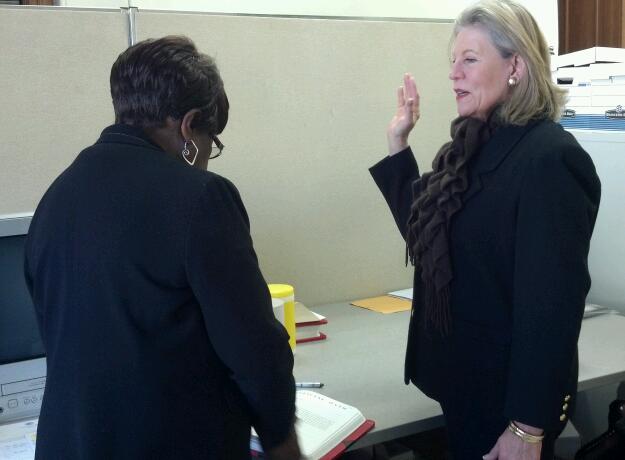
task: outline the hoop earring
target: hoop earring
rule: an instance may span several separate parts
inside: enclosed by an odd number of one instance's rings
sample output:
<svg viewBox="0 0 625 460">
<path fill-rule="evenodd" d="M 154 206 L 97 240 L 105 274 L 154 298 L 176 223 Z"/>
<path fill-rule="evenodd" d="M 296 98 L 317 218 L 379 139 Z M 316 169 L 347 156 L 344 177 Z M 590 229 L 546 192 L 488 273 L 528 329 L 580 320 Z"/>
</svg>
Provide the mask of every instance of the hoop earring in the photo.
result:
<svg viewBox="0 0 625 460">
<path fill-rule="evenodd" d="M 508 85 L 509 87 L 513 87 L 517 85 L 518 81 L 516 77 L 511 76 L 508 80 Z"/>
<path fill-rule="evenodd" d="M 197 146 L 193 140 L 185 140 L 183 149 L 181 153 L 184 160 L 191 166 L 193 166 L 198 156 L 199 150 Z M 189 156 L 191 153 L 189 149 L 189 142 L 191 145 L 195 150 L 192 160 L 189 159 Z"/>
</svg>

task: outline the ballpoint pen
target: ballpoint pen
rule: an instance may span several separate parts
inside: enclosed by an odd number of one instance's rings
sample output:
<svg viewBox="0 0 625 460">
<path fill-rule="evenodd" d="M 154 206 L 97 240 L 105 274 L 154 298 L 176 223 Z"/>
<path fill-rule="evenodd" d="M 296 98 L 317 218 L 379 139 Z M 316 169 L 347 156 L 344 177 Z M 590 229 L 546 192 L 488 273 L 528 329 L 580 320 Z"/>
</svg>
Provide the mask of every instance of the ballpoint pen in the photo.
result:
<svg viewBox="0 0 625 460">
<path fill-rule="evenodd" d="M 321 388 L 325 385 L 324 384 L 320 382 L 296 382 L 295 384 L 296 388 Z"/>
</svg>

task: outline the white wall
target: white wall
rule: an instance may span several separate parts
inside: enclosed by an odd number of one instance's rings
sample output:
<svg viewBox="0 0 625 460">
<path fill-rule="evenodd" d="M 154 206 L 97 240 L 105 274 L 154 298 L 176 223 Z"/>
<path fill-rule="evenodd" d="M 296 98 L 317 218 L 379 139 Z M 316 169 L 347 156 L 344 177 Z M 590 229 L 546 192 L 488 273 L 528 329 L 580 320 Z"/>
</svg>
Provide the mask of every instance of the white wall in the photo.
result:
<svg viewBox="0 0 625 460">
<path fill-rule="evenodd" d="M 256 0 L 93 0 L 60 0 L 59 4 L 64 6 L 87 7 L 106 7 L 135 6 L 141 9 L 161 9 L 166 10 L 256 14 L 370 17 L 424 18 L 452 20 L 466 7 L 474 2 L 474 0 L 445 0 L 441 1 L 423 0 L 388 0 L 384 1 L 374 0 L 318 0 L 314 1 L 294 0 L 265 0 L 261 2 Z M 518 0 L 521 4 L 525 5 L 535 17 L 550 44 L 557 50 L 558 41 L 557 14 L 557 0 Z"/>
</svg>

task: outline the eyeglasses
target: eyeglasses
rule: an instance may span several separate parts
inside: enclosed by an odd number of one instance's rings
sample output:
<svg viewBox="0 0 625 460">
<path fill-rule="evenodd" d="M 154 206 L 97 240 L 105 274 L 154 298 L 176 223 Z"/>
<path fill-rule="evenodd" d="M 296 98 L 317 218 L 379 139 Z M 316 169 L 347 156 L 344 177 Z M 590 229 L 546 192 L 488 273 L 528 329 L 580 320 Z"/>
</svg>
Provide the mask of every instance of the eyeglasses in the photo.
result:
<svg viewBox="0 0 625 460">
<path fill-rule="evenodd" d="M 212 140 L 213 140 L 211 148 L 211 152 L 209 156 L 209 159 L 214 159 L 218 157 L 222 154 L 224 147 L 225 147 L 223 143 L 219 140 L 217 136 L 212 136 Z"/>
</svg>

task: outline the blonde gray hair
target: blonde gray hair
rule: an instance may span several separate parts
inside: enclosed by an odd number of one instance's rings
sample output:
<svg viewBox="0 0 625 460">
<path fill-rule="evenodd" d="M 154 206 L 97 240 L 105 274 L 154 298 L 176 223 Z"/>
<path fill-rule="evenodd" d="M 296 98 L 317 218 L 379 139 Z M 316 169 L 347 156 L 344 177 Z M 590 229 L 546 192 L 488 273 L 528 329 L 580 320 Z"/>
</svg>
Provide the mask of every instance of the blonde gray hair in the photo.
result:
<svg viewBox="0 0 625 460">
<path fill-rule="evenodd" d="M 535 20 L 525 7 L 511 0 L 483 0 L 464 10 L 456 20 L 452 37 L 452 42 L 463 28 L 471 26 L 478 27 L 487 32 L 492 43 L 504 59 L 517 54 L 525 61 L 527 72 L 526 78 L 520 78 L 516 86 L 511 88 L 510 95 L 502 104 L 499 109 L 501 121 L 508 124 L 523 125 L 533 119 L 546 118 L 557 121 L 560 117 L 566 98 L 566 92 L 554 84 L 551 77 L 550 62 L 550 55 L 547 43 Z"/>
</svg>

